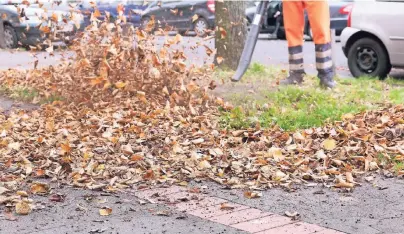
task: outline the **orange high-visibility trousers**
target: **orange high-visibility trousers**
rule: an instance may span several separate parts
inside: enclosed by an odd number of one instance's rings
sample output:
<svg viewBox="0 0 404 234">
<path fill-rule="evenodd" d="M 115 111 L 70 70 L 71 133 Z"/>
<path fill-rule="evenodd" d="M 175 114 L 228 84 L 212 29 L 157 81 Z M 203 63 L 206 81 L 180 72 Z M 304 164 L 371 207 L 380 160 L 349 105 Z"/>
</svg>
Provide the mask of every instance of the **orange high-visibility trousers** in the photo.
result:
<svg viewBox="0 0 404 234">
<path fill-rule="evenodd" d="M 283 0 L 283 6 L 284 24 L 289 51 L 289 67 L 290 73 L 296 72 L 297 73 L 304 73 L 303 56 L 303 40 L 305 23 L 304 16 L 304 9 L 306 9 L 308 16 L 310 27 L 313 33 L 313 39 L 315 44 L 316 60 L 316 67 L 319 73 L 319 77 L 324 76 L 333 76 L 331 53 L 330 14 L 329 7 L 327 0 Z"/>
</svg>

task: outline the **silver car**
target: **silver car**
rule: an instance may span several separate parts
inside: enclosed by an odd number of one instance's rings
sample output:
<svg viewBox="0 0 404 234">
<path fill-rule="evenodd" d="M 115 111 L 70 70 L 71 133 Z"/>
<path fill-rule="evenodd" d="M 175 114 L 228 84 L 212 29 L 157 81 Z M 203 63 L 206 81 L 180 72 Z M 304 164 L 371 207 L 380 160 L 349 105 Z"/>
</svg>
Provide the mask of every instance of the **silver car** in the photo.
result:
<svg viewBox="0 0 404 234">
<path fill-rule="evenodd" d="M 374 0 L 372 1 L 359 1 L 354 4 L 348 19 L 348 27 L 344 29 L 341 35 L 341 43 L 343 51 L 348 60 L 348 64 L 350 71 L 354 77 L 367 76 L 378 77 L 382 79 L 388 75 L 392 67 L 400 68 L 404 68 L 404 0 Z"/>
</svg>

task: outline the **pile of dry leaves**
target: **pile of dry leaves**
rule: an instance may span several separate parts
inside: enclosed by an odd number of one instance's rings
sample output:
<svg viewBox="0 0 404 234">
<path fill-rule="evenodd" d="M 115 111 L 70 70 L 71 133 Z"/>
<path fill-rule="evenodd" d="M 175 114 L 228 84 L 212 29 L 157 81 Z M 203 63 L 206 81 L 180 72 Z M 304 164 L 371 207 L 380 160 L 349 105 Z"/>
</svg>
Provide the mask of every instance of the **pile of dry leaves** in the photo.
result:
<svg viewBox="0 0 404 234">
<path fill-rule="evenodd" d="M 334 187 L 353 188 L 357 183 L 355 178 L 369 171 L 404 174 L 404 171 L 393 171 L 393 161 L 404 161 L 404 106 L 400 105 L 373 112 L 344 116 L 344 121 L 329 126 L 290 133 L 277 129 L 263 130 L 259 128 L 233 131 L 220 130 L 216 121 L 218 106 L 230 108 L 219 99 L 210 98 L 207 91 L 212 85 L 204 87 L 197 85 L 196 80 L 206 76 L 203 68 L 187 67 L 184 52 L 170 47 L 181 42 L 181 35 L 167 40 L 164 47 L 160 49 L 154 48 L 152 35 L 138 29 L 130 29 L 124 36 L 119 23 L 94 22 L 77 40 L 74 48 L 78 57 L 73 61 L 58 66 L 22 72 L 11 70 L 1 73 L 0 82 L 7 85 L 32 87 L 40 91 L 41 98 L 55 96 L 64 98 L 31 112 L 19 111 L 0 116 L 0 204 L 16 203 L 17 214 L 29 213 L 31 208 L 28 194 L 49 193 L 49 184 L 37 182 L 44 178 L 78 187 L 112 192 L 127 188 L 163 183 L 185 185 L 191 180 L 209 179 L 232 188 L 264 189 L 279 185 L 290 188 L 295 184 L 307 184 L 322 183 Z"/>
</svg>

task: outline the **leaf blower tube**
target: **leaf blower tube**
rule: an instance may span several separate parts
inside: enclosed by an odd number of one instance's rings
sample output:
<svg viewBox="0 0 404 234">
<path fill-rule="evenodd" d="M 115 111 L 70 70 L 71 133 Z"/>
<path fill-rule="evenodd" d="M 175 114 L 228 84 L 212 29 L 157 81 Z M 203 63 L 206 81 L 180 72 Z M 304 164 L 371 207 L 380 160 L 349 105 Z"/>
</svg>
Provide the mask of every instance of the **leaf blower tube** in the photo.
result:
<svg viewBox="0 0 404 234">
<path fill-rule="evenodd" d="M 261 26 L 262 18 L 266 9 L 267 9 L 269 1 L 260 1 L 259 6 L 258 4 L 257 10 L 254 16 L 253 22 L 251 22 L 250 29 L 245 44 L 243 51 L 241 55 L 237 69 L 231 80 L 234 82 L 240 81 L 242 77 L 248 68 L 254 51 L 260 30 Z"/>
</svg>

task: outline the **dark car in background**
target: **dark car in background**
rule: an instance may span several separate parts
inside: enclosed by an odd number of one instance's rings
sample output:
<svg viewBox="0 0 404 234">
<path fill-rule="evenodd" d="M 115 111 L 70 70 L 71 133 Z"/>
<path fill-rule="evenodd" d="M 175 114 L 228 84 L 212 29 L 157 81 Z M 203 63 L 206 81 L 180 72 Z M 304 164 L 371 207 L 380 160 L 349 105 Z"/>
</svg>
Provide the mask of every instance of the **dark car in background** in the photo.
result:
<svg viewBox="0 0 404 234">
<path fill-rule="evenodd" d="M 353 5 L 354 0 L 336 0 L 332 1 L 329 1 L 330 15 L 330 23 L 332 28 L 336 30 L 336 34 L 340 35 L 343 29 L 347 27 L 347 23 L 348 17 Z M 275 29 L 276 23 L 276 19 L 269 15 L 266 20 L 267 20 L 265 25 L 264 23 L 261 29 L 261 33 L 273 33 Z M 249 24 L 252 22 L 255 13 L 258 2 L 253 2 L 255 3 L 250 3 L 245 12 L 247 20 Z M 312 40 L 313 36 L 308 17 L 306 10 L 304 16 L 305 22 L 305 26 L 304 33 Z M 282 23 L 277 35 L 278 39 L 285 39 L 285 31 Z M 272 12 L 271 6 L 275 6 L 276 2 L 281 2 L 280 0 L 276 0 L 270 2 L 268 12 Z"/>
<path fill-rule="evenodd" d="M 105 12 L 109 12 L 112 18 L 113 16 L 115 19 L 118 15 L 117 9 L 119 4 L 122 4 L 124 8 L 124 15 L 129 23 L 132 23 L 134 27 L 139 27 L 141 22 L 141 14 L 139 14 L 147 8 L 147 5 L 144 4 L 144 1 L 139 1 L 133 0 L 123 1 L 116 0 L 112 1 L 100 1 L 97 5 L 97 7 L 101 14 L 105 14 Z"/>
<path fill-rule="evenodd" d="M 61 9 L 48 9 L 42 8 L 34 2 L 28 6 L 24 4 L 21 4 L 17 1 L 0 1 L 0 13 L 4 26 L 4 34 L 6 46 L 8 49 L 16 48 L 20 46 L 35 46 L 43 44 L 45 40 L 50 39 L 47 35 L 46 29 L 48 26 L 49 21 L 43 20 L 41 16 L 45 15 L 49 18 L 57 17 L 56 22 L 52 22 L 57 25 L 57 30 L 55 32 L 55 36 L 51 38 L 51 42 L 63 42 L 68 43 L 74 36 L 77 31 L 84 29 L 84 23 L 83 16 L 78 13 L 74 13 Z M 71 20 L 71 14 L 74 14 L 74 21 Z"/>
<path fill-rule="evenodd" d="M 153 16 L 155 24 L 154 28 L 167 26 L 172 27 L 181 34 L 184 34 L 188 31 L 194 31 L 199 36 L 205 36 L 209 30 L 213 30 L 215 26 L 215 4 L 214 0 L 202 1 L 197 0 L 183 1 L 165 0 L 167 1 L 155 1 L 149 4 L 147 8 L 143 12 L 141 18 L 141 24 L 144 28 L 149 23 Z"/>
</svg>

